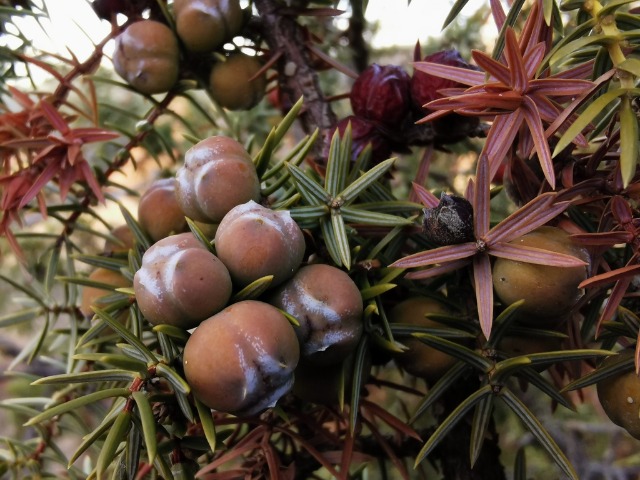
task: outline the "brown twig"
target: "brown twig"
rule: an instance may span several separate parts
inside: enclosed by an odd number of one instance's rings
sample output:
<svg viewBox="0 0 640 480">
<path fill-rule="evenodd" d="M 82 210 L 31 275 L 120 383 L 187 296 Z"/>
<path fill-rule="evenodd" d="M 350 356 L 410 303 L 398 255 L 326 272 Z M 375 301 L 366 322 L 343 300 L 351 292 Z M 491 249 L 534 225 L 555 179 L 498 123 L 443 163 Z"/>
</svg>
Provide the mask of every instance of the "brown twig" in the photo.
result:
<svg viewBox="0 0 640 480">
<path fill-rule="evenodd" d="M 336 117 L 320 86 L 317 73 L 311 66 L 312 62 L 308 50 L 305 46 L 306 40 L 299 24 L 295 21 L 295 17 L 279 14 L 279 5 L 273 0 L 256 0 L 255 4 L 259 12 L 262 28 L 262 33 L 273 55 L 280 55 L 276 65 L 279 75 L 279 85 L 284 104 L 294 104 L 300 97 L 304 97 L 305 109 L 301 116 L 302 125 L 306 132 L 311 132 L 319 127 L 322 139 L 336 121 Z"/>
</svg>

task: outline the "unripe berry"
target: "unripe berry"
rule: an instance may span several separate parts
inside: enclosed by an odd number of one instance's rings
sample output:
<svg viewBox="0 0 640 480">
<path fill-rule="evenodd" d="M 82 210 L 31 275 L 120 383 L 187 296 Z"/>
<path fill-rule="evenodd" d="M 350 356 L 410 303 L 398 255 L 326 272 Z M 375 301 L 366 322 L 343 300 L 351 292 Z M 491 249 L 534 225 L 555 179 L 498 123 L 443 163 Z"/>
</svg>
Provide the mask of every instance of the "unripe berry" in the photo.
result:
<svg viewBox="0 0 640 480">
<path fill-rule="evenodd" d="M 401 353 L 394 353 L 395 361 L 410 374 L 423 378 L 429 382 L 435 382 L 445 374 L 456 362 L 456 358 L 422 342 L 418 338 L 409 337 L 398 340 L 409 349 Z M 450 313 L 449 309 L 439 302 L 429 297 L 413 296 L 397 304 L 389 311 L 388 318 L 390 322 L 430 328 L 443 328 L 443 325 L 425 316 L 428 314 L 446 314 Z"/>
<path fill-rule="evenodd" d="M 143 255 L 141 268 L 135 273 L 134 280 L 135 295 L 139 308 L 147 320 L 153 324 L 169 324 L 187 329 L 195 327 L 203 320 L 216 313 L 226 306 L 232 292 L 231 280 L 225 265 L 213 254 L 190 232 L 169 236 L 155 243 Z"/>
<path fill-rule="evenodd" d="M 242 10 L 238 0 L 174 0 L 174 13 L 177 34 L 187 49 L 193 52 L 206 52 L 215 50 L 227 40 L 238 34 L 242 26 L 243 20 Z"/>
<path fill-rule="evenodd" d="M 282 210 L 272 210 L 252 201 L 234 207 L 221 221 L 216 232 L 215 239 L 216 253 L 228 269 L 235 284 L 242 287 L 264 276 L 273 275 L 272 286 L 278 285 L 294 275 L 302 263 L 305 250 L 305 243 L 303 233 L 288 211 Z"/>
<path fill-rule="evenodd" d="M 165 92 L 171 89 L 178 79 L 179 71 L 179 48 L 177 39 L 172 30 L 165 24 L 152 20 L 142 20 L 132 24 L 116 38 L 116 44 L 113 56 L 113 64 L 117 73 L 139 92 L 146 94 L 153 94 Z"/>
<path fill-rule="evenodd" d="M 556 323 L 564 317 L 583 295 L 583 291 L 577 286 L 588 277 L 588 266 L 568 267 L 559 267 L 529 263 L 513 260 L 498 258 L 493 267 L 493 284 L 497 295 L 503 303 L 508 305 L 522 299 L 526 301 L 518 308 L 518 315 L 522 322 L 537 325 L 544 325 Z M 571 237 L 564 231 L 556 227 L 543 226 L 509 243 L 571 255 L 588 262 L 589 256 L 587 251 L 572 241 Z"/>
<path fill-rule="evenodd" d="M 185 376 L 195 397 L 212 409 L 238 415 L 252 415 L 275 405 L 278 400 L 291 389 L 294 381 L 294 371 L 299 359 L 299 346 L 293 328 L 284 315 L 271 305 L 258 301 L 248 300 L 235 303 L 200 324 L 186 343 L 183 360 Z"/>
<path fill-rule="evenodd" d="M 260 197 L 260 183 L 255 166 L 249 154 L 240 143 L 228 137 L 222 136 L 212 136 L 197 143 L 186 152 L 183 166 L 176 173 L 176 198 L 185 215 L 194 220 L 209 223 L 218 223 L 234 207 L 250 200 L 258 201 Z"/>
<path fill-rule="evenodd" d="M 138 205 L 138 220 L 140 224 L 154 242 L 173 234 L 180 233 L 188 231 L 188 225 L 184 214 L 176 198 L 176 182 L 175 178 L 163 178 L 154 181 L 149 187 L 141 196 Z"/>
<path fill-rule="evenodd" d="M 219 105 L 230 110 L 248 110 L 255 106 L 264 97 L 266 89 L 266 75 L 263 73 L 255 77 L 262 67 L 262 63 L 257 57 L 247 55 L 243 53 L 235 53 L 226 58 L 226 60 L 216 63 L 211 70 L 209 81 L 209 89 L 212 97 Z"/>
</svg>

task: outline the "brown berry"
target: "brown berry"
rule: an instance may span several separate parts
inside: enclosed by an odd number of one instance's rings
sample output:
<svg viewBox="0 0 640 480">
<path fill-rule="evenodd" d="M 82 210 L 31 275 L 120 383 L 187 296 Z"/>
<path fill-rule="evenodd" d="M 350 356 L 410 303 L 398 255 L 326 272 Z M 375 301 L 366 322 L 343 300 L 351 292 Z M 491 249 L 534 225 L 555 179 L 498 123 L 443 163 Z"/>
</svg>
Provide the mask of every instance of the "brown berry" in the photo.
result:
<svg viewBox="0 0 640 480">
<path fill-rule="evenodd" d="M 260 183 L 255 166 L 249 154 L 239 142 L 224 136 L 212 136 L 197 143 L 185 153 L 184 165 L 176 173 L 176 198 L 185 215 L 194 220 L 209 223 L 218 223 L 234 207 L 250 200 L 258 201 L 260 197 Z"/>
<path fill-rule="evenodd" d="M 116 43 L 113 55 L 113 64 L 117 73 L 139 92 L 146 94 L 153 94 L 166 92 L 172 88 L 178 79 L 179 71 L 179 48 L 177 38 L 171 29 L 165 24 L 152 20 L 142 20 L 132 24 L 116 38 Z"/>
<path fill-rule="evenodd" d="M 150 238 L 155 242 L 170 235 L 188 231 L 188 225 L 183 211 L 176 197 L 176 182 L 175 178 L 162 178 L 154 181 L 141 196 L 138 205 L 138 220 L 143 229 L 147 232 Z"/>
<path fill-rule="evenodd" d="M 174 0 L 174 13 L 177 35 L 184 44 L 187 50 L 194 52 L 206 52 L 215 50 L 225 42 L 240 32 L 243 22 L 243 14 L 239 0 Z"/>
<path fill-rule="evenodd" d="M 215 239 L 216 252 L 218 256 L 227 267 L 235 284 L 242 287 L 262 277 L 274 275 L 271 285 L 275 286 L 292 277 L 301 265 L 305 250 L 305 240 L 301 230 L 288 211 L 282 210 L 272 210 L 252 201 L 234 207 L 221 221 L 216 232 Z"/>
<path fill-rule="evenodd" d="M 295 327 L 301 347 L 301 354 L 308 362 L 325 365 L 339 363 L 355 350 L 363 332 L 363 301 L 358 287 L 345 271 L 327 264 L 312 264 L 299 269 L 293 277 L 276 290 L 270 298 L 270 303 L 285 311 L 297 319 L 300 325 Z"/>
<path fill-rule="evenodd" d="M 151 246 L 143 255 L 141 268 L 134 275 L 134 287 L 137 303 L 143 315 L 152 324 L 169 324 L 187 329 L 195 327 L 203 320 L 216 313 L 226 306 L 232 292 L 231 278 L 224 264 L 213 254 L 190 232 L 165 237 Z"/>
<path fill-rule="evenodd" d="M 258 57 L 247 55 L 243 53 L 236 53 L 227 57 L 225 61 L 216 62 L 211 71 L 209 81 L 209 90 L 212 97 L 219 105 L 230 110 L 248 110 L 258 104 L 265 94 L 266 88 L 266 75 L 262 73 L 256 76 L 262 67 L 262 64 Z"/>
<path fill-rule="evenodd" d="M 278 400 L 291 389 L 294 381 L 294 371 L 299 359 L 299 346 L 293 328 L 284 315 L 271 305 L 258 301 L 248 300 L 235 303 L 200 324 L 188 340 L 185 347 L 183 361 L 185 376 L 195 397 L 212 409 L 238 415 L 252 415 L 275 405 Z"/>
</svg>

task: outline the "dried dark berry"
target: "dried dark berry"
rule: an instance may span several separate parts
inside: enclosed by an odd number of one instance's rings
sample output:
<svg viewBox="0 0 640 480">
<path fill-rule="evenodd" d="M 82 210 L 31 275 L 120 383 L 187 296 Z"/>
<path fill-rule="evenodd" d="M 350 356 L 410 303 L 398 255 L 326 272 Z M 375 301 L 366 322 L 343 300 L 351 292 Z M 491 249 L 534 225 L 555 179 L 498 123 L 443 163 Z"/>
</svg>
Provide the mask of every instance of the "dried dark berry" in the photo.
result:
<svg viewBox="0 0 640 480">
<path fill-rule="evenodd" d="M 372 64 L 357 78 L 352 87 L 350 98 L 353 113 L 357 116 L 364 118 L 392 127 L 397 126 L 408 114 L 410 110 L 410 96 L 409 91 L 410 77 L 400 66 Z"/>
<path fill-rule="evenodd" d="M 463 243 L 475 240 L 473 225 L 473 208 L 470 202 L 463 198 L 453 195 L 441 194 L 440 202 L 436 207 L 423 209 L 424 216 L 423 221 L 423 231 L 429 240 L 438 245 L 449 245 Z"/>
</svg>

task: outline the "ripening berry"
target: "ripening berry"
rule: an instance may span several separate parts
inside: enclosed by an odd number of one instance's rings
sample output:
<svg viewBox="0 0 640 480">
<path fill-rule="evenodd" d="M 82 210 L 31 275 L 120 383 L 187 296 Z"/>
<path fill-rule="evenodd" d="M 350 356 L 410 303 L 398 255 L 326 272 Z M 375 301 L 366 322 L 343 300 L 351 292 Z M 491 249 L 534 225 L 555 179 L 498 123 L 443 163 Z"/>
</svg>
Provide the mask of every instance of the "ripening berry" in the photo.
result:
<svg viewBox="0 0 640 480">
<path fill-rule="evenodd" d="M 577 287 L 588 276 L 588 266 L 568 267 L 560 267 L 536 264 L 502 258 L 498 258 L 493 267 L 493 284 L 497 295 L 504 304 L 509 305 L 523 298 L 524 304 L 518 308 L 518 315 L 523 322 L 540 325 L 556 323 L 566 315 L 583 295 L 583 290 Z M 586 250 L 572 241 L 568 233 L 556 227 L 543 226 L 510 242 L 512 244 L 541 249 L 571 255 L 588 262 L 589 256 Z"/>
<path fill-rule="evenodd" d="M 396 363 L 409 373 L 415 376 L 423 378 L 429 382 L 435 382 L 440 378 L 457 362 L 456 358 L 422 342 L 416 337 L 398 338 L 398 340 L 409 349 L 401 353 L 393 353 Z M 450 314 L 449 309 L 437 300 L 423 296 L 412 296 L 394 306 L 388 313 L 389 322 L 412 325 L 417 327 L 436 328 L 445 328 L 441 324 L 425 316 L 429 314 Z"/>
<path fill-rule="evenodd" d="M 96 306 L 104 309 L 106 305 L 102 301 L 103 297 L 113 294 L 116 288 L 127 287 L 131 287 L 131 281 L 118 271 L 100 267 L 91 272 L 87 279 L 110 287 L 103 288 L 91 286 L 83 286 L 82 289 L 80 311 L 86 317 L 92 317 L 94 313 L 91 307 Z"/>
<path fill-rule="evenodd" d="M 640 439 L 640 379 L 633 369 L 633 362 L 631 362 L 627 370 L 620 372 L 597 383 L 597 395 L 603 409 L 611 421 L 617 425 L 623 427 L 633 438 Z M 627 349 L 618 354 L 607 357 L 602 363 L 602 367 L 608 366 L 627 361 L 635 355 L 633 349 Z"/>
<path fill-rule="evenodd" d="M 123 224 L 111 230 L 109 234 L 115 238 L 113 239 L 106 239 L 104 245 L 102 254 L 106 255 L 121 254 L 127 253 L 134 246 L 135 240 L 133 233 L 127 224 Z"/>
</svg>

